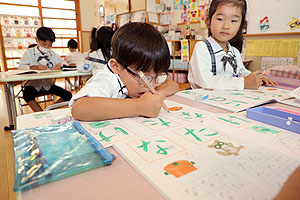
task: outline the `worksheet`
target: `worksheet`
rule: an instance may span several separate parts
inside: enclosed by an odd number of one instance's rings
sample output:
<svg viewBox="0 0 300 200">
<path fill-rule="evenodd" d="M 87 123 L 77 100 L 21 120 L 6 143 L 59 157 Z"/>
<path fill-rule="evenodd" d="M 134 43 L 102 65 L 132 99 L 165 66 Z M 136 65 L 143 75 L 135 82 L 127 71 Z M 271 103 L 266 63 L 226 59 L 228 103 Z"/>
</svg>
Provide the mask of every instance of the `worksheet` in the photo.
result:
<svg viewBox="0 0 300 200">
<path fill-rule="evenodd" d="M 17 128 L 22 127 L 22 129 L 27 128 L 31 128 L 45 126 L 60 124 L 65 123 L 71 120 L 70 112 L 70 108 L 63 108 L 65 109 L 60 109 L 48 111 L 36 112 L 24 115 L 21 115 L 17 117 Z"/>
<path fill-rule="evenodd" d="M 135 117 L 109 120 L 94 122 L 80 122 L 83 128 L 85 129 L 94 137 L 105 147 L 112 146 L 116 142 L 130 139 L 135 137 L 142 136 L 152 135 L 159 132 L 182 126 L 191 123 L 199 123 L 209 116 L 214 115 L 212 113 L 171 101 L 165 99 L 165 103 L 168 108 L 168 112 L 162 108 L 157 118 Z"/>
<path fill-rule="evenodd" d="M 235 200 L 246 199 L 272 199 L 278 192 L 288 177 L 300 164 L 300 157 L 294 157 L 276 150 L 255 143 L 251 141 L 243 140 L 220 131 L 217 131 L 206 126 L 201 123 L 196 123 L 188 126 L 158 133 L 151 136 L 137 138 L 130 140 L 115 143 L 114 148 L 167 199 L 177 200 L 182 199 L 218 199 L 222 200 L 227 199 Z"/>
<path fill-rule="evenodd" d="M 300 99 L 292 98 L 288 99 L 287 99 L 279 101 L 279 103 L 280 103 L 296 107 L 300 108 Z"/>
<path fill-rule="evenodd" d="M 186 90 L 176 93 L 176 95 L 184 97 L 192 100 L 197 101 L 213 106 L 233 112 L 237 112 L 242 111 L 249 108 L 273 101 L 277 101 L 290 98 L 291 97 L 287 94 L 291 91 L 287 90 L 278 88 L 268 87 L 261 86 L 258 90 L 253 90 L 247 89 L 239 91 L 212 90 L 197 89 L 191 90 Z"/>
</svg>

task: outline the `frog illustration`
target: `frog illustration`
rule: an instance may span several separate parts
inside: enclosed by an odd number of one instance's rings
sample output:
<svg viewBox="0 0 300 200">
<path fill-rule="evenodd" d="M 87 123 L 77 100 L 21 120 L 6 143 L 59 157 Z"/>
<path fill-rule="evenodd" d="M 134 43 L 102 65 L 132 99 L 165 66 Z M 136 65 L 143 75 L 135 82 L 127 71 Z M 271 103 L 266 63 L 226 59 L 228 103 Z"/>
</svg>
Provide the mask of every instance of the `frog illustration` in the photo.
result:
<svg viewBox="0 0 300 200">
<path fill-rule="evenodd" d="M 241 145 L 238 147 L 232 146 L 234 145 L 230 142 L 227 143 L 217 140 L 216 139 L 212 145 L 208 145 L 209 148 L 214 148 L 219 150 L 223 150 L 221 151 L 217 151 L 217 153 L 224 156 L 228 156 L 233 155 L 237 156 L 239 155 L 239 151 L 243 148 L 245 147 Z"/>
</svg>

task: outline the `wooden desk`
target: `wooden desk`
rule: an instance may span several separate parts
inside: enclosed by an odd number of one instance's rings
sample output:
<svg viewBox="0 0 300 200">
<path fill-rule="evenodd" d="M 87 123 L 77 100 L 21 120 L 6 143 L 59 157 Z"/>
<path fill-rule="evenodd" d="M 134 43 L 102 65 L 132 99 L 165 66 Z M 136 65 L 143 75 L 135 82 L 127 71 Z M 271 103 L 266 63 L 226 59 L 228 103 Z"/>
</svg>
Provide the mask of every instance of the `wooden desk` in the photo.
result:
<svg viewBox="0 0 300 200">
<path fill-rule="evenodd" d="M 165 198 L 132 167 L 123 159 L 121 155 L 112 148 L 107 149 L 113 154 L 116 155 L 116 159 L 111 166 L 96 169 L 55 182 L 40 186 L 36 188 L 26 191 L 21 194 L 22 200 L 49 199 L 100 199 L 163 199 Z M 204 104 L 200 102 L 196 102 L 192 100 L 177 96 L 167 97 L 170 100 L 186 105 L 215 113 L 228 113 L 230 112 Z M 280 107 L 291 109 L 295 109 L 290 106 L 280 104 Z M 268 106 L 278 107 L 279 103 L 268 104 Z M 18 128 L 25 128 L 19 126 L 18 124 Z M 24 116 L 18 116 L 23 118 Z"/>
<path fill-rule="evenodd" d="M 85 73 L 74 71 L 56 71 L 44 73 L 23 74 L 17 75 L 17 73 L 24 72 L 24 70 L 14 70 L 16 71 L 0 72 L 0 82 L 4 83 L 5 94 L 8 113 L 9 122 L 9 126 L 5 126 L 4 129 L 6 130 L 10 130 L 14 129 L 17 114 L 15 100 L 14 87 L 16 82 L 31 80 L 37 80 L 51 78 L 71 77 L 78 76 L 91 75 L 91 73 Z"/>
</svg>

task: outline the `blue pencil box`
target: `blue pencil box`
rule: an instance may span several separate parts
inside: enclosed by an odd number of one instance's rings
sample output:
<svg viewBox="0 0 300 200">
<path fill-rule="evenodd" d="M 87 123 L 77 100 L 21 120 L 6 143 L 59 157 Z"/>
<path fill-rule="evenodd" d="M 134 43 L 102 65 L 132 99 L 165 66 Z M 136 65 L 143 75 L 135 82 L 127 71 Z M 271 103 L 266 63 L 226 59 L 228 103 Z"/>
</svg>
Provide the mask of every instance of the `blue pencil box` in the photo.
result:
<svg viewBox="0 0 300 200">
<path fill-rule="evenodd" d="M 12 131 L 14 144 L 15 162 L 15 180 L 14 189 L 15 191 L 26 190 L 46 183 L 51 182 L 76 174 L 95 168 L 110 165 L 114 159 L 114 155 L 110 154 L 105 148 L 86 131 L 82 127 L 78 122 L 72 121 L 64 124 L 55 125 L 44 127 L 38 127 L 27 129 L 23 129 Z"/>
<path fill-rule="evenodd" d="M 257 107 L 255 108 L 247 109 L 247 111 L 246 116 L 251 119 L 258 121 L 278 127 L 284 129 L 297 133 L 300 133 L 300 116 L 296 114 L 291 113 L 279 110 L 280 109 L 275 109 L 264 107 Z"/>
</svg>

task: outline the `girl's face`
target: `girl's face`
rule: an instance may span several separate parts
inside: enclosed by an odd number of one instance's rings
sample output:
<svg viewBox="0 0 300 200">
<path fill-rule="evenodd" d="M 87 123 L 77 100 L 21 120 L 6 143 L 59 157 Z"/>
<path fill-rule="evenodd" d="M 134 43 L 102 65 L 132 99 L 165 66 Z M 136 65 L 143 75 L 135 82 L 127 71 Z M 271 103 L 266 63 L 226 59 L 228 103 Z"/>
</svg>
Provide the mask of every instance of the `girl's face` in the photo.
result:
<svg viewBox="0 0 300 200">
<path fill-rule="evenodd" d="M 241 25 L 242 16 L 242 12 L 241 8 L 236 7 L 229 4 L 225 4 L 218 7 L 216 11 L 213 15 L 211 20 L 210 27 L 212 35 L 213 38 L 219 43 L 221 47 L 227 51 L 227 45 L 228 41 L 232 39 L 237 33 Z"/>
</svg>

